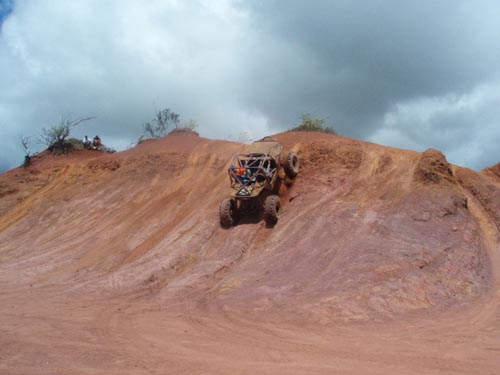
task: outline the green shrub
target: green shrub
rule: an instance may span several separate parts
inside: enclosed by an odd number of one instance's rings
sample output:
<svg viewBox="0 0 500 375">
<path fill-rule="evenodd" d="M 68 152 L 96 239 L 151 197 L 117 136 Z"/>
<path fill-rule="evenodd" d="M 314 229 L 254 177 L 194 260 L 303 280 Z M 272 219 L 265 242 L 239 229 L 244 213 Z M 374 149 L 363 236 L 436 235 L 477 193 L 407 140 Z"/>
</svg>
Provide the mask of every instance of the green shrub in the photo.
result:
<svg viewBox="0 0 500 375">
<path fill-rule="evenodd" d="M 302 114 L 301 117 L 301 122 L 297 126 L 290 129 L 289 131 L 311 131 L 327 133 L 332 134 L 337 134 L 335 130 L 330 126 L 325 124 L 326 119 L 323 118 L 313 117 L 309 114 Z"/>
<path fill-rule="evenodd" d="M 40 142 L 48 146 L 48 150 L 53 154 L 65 154 L 75 149 L 75 144 L 69 142 L 69 137 L 72 129 L 83 122 L 93 119 L 93 117 L 73 120 L 69 117 L 62 117 L 59 123 L 47 129 L 45 128 L 42 129 L 42 134 L 40 138 Z"/>
<path fill-rule="evenodd" d="M 70 138 L 66 141 L 69 143 L 73 146 L 73 149 L 83 149 L 84 147 L 83 141 L 79 139 L 75 138 Z"/>
<path fill-rule="evenodd" d="M 25 155 L 23 164 L 22 166 L 26 168 L 32 165 L 32 163 L 31 156 L 29 155 Z"/>
<path fill-rule="evenodd" d="M 148 122 L 143 125 L 144 135 L 148 135 L 152 138 L 160 138 L 164 136 L 168 133 L 169 129 L 177 129 L 180 124 L 180 115 L 173 112 L 167 108 L 162 110 L 156 111 L 155 118 Z"/>
</svg>

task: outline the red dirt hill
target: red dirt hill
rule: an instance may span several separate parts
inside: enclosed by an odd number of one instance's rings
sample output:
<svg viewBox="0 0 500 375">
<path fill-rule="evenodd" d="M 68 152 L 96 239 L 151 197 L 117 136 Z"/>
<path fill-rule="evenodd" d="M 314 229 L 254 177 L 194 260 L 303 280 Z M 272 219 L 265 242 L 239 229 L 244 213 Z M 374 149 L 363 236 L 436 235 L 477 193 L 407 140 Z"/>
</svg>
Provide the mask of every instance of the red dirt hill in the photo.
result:
<svg viewBox="0 0 500 375">
<path fill-rule="evenodd" d="M 123 153 L 104 155 L 83 151 L 64 157 L 41 156 L 30 169 L 17 168 L 0 176 L 0 288 L 7 291 L 0 303 L 30 306 L 24 320 L 3 310 L 0 328 L 6 335 L 0 359 L 16 351 L 9 339 L 31 349 L 26 331 L 6 326 L 22 321 L 29 327 L 32 317 L 57 307 L 68 323 L 53 323 L 60 329 L 81 338 L 86 335 L 73 321 L 100 311 L 99 306 L 128 306 L 135 321 L 134 335 L 148 335 L 148 341 L 160 345 L 163 339 L 155 335 L 154 325 L 175 336 L 200 324 L 198 341 L 210 345 L 206 359 L 215 373 L 231 373 L 234 369 L 229 363 L 221 364 L 221 353 L 212 353 L 227 337 L 236 339 L 249 321 L 275 328 L 281 325 L 327 327 L 346 324 L 427 319 L 439 320 L 443 314 L 460 314 L 453 318 L 463 323 L 473 316 L 483 316 L 489 327 L 493 319 L 498 319 L 498 230 L 500 223 L 500 167 L 478 172 L 449 164 L 442 153 L 432 149 L 420 154 L 326 134 L 290 132 L 274 136 L 288 149 L 296 151 L 303 165 L 294 185 L 282 191 L 282 212 L 278 224 L 272 229 L 251 218 L 228 230 L 219 227 L 218 205 L 228 192 L 227 168 L 231 155 L 244 149 L 241 143 L 207 140 L 190 133 L 176 133 L 159 140 L 151 140 Z M 56 348 L 55 364 L 76 374 L 104 370 L 123 374 L 129 362 L 107 362 L 96 353 L 91 366 L 85 358 L 73 366 L 60 359 L 76 357 Z M 127 324 L 117 325 L 122 313 L 105 317 L 116 322 L 95 320 L 91 330 L 105 324 L 115 338 L 132 334 Z M 304 358 L 304 372 L 288 368 L 284 360 L 259 369 L 263 373 L 313 373 Z M 176 361 L 175 356 L 169 357 L 179 373 L 198 373 L 197 360 Z M 18 368 L 15 361 L 5 362 L 10 374 L 32 369 L 26 359 Z M 178 322 L 181 316 L 198 316 L 211 321 Z M 486 351 L 484 373 L 497 368 Z M 238 343 L 248 349 L 260 334 L 245 332 L 253 339 Z M 137 312 L 146 313 L 156 323 L 149 327 Z M 147 364 L 129 373 L 152 373 Z M 294 328 L 288 328 L 286 339 L 289 346 Z M 328 367 L 318 365 L 318 373 L 328 373 Z M 46 337 L 47 342 L 59 343 L 65 340 Z M 239 370 L 244 360 L 236 355 Z M 355 365 L 344 367 L 357 374 Z M 121 356 L 109 348 L 109 355 Z M 193 350 L 194 357 L 205 351 Z M 155 315 L 164 309 L 170 314 Z M 488 344 L 498 348 L 498 340 Z M 149 355 L 142 351 L 137 358 Z"/>
</svg>

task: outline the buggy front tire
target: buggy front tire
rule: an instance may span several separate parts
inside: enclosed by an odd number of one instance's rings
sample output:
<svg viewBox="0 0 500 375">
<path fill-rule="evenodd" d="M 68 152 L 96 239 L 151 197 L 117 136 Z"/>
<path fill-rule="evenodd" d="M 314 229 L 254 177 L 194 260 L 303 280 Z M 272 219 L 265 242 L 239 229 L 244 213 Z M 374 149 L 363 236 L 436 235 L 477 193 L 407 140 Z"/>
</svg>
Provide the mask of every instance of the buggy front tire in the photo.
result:
<svg viewBox="0 0 500 375">
<path fill-rule="evenodd" d="M 236 203 L 234 199 L 226 198 L 221 202 L 219 210 L 220 216 L 220 225 L 224 228 L 229 228 L 235 224 L 236 220 Z"/>
<path fill-rule="evenodd" d="M 265 199 L 264 206 L 264 219 L 267 225 L 272 227 L 277 223 L 281 205 L 279 195 L 270 195 Z"/>
<path fill-rule="evenodd" d="M 296 177 L 299 171 L 300 165 L 298 157 L 296 153 L 294 152 L 290 152 L 287 156 L 284 165 L 285 172 L 288 177 L 292 179 Z"/>
</svg>

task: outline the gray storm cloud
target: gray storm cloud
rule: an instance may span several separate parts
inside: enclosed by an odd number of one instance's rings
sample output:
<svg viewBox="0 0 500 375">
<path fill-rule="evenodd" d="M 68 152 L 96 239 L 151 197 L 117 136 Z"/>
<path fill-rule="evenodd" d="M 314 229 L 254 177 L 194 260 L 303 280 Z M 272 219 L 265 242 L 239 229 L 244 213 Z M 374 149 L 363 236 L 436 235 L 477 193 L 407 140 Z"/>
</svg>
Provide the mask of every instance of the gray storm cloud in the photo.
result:
<svg viewBox="0 0 500 375">
<path fill-rule="evenodd" d="M 304 112 L 328 118 L 341 134 L 394 146 L 422 150 L 432 146 L 443 150 L 454 163 L 480 168 L 500 161 L 496 146 L 499 140 L 500 56 L 497 46 L 500 35 L 500 4 L 496 1 L 425 1 L 414 3 L 395 1 L 236 1 L 200 1 L 107 1 L 57 2 L 49 1 L 15 1 L 12 13 L 4 20 L 0 34 L 0 119 L 2 150 L 0 168 L 12 167 L 23 161 L 18 139 L 21 134 L 36 137 L 42 127 L 53 125 L 62 114 L 77 117 L 96 116 L 94 120 L 75 130 L 77 136 L 98 133 L 112 146 L 122 150 L 137 139 L 144 123 L 152 117 L 155 108 L 167 107 L 179 113 L 184 120 L 193 119 L 200 123 L 199 132 L 204 136 L 222 138 L 254 138 L 291 127 Z"/>
</svg>

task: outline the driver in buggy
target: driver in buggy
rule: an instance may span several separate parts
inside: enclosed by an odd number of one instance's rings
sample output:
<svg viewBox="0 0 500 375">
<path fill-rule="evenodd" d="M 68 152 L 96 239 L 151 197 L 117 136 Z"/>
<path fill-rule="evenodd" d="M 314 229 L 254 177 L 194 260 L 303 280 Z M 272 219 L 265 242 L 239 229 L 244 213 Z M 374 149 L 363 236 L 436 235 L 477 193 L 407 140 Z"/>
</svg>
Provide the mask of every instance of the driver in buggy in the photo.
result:
<svg viewBox="0 0 500 375">
<path fill-rule="evenodd" d="M 253 172 L 251 168 L 247 167 L 241 167 L 235 169 L 235 173 L 240 179 L 243 184 L 243 185 L 247 185 L 250 183 L 255 181 L 253 177 Z"/>
</svg>

